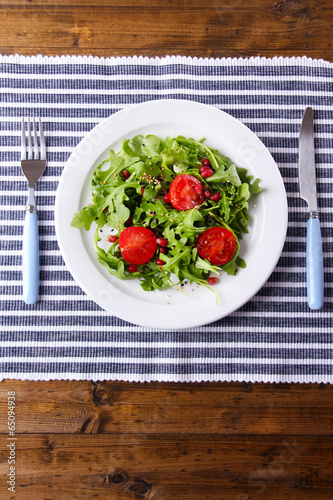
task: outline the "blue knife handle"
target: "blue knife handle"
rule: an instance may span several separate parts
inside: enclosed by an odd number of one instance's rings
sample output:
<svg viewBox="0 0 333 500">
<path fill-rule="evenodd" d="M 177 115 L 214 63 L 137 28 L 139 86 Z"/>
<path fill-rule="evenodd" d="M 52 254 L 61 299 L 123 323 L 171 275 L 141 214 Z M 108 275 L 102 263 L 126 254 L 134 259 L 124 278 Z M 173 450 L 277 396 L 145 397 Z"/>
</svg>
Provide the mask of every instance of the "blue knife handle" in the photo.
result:
<svg viewBox="0 0 333 500">
<path fill-rule="evenodd" d="M 32 213 L 27 210 L 26 214 L 23 235 L 23 300 L 28 304 L 34 304 L 38 301 L 39 285 L 39 237 L 37 213 Z"/>
<path fill-rule="evenodd" d="M 324 278 L 323 259 L 320 223 L 318 218 L 310 218 L 307 222 L 307 245 L 306 254 L 307 276 L 307 285 L 308 303 L 310 308 L 315 310 L 323 308 L 324 298 Z"/>
</svg>

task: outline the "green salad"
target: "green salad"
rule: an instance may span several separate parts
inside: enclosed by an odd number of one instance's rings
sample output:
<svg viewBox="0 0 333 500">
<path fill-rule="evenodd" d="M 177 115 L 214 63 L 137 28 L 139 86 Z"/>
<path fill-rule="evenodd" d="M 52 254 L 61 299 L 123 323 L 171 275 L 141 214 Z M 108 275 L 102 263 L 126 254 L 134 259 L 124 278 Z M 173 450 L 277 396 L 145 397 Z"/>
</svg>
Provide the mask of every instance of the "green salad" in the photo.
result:
<svg viewBox="0 0 333 500">
<path fill-rule="evenodd" d="M 230 159 L 204 144 L 204 139 L 199 141 L 181 136 L 163 139 L 153 135 L 138 135 L 130 139 L 123 140 L 121 150 L 117 153 L 111 149 L 108 155 L 94 171 L 91 180 L 91 203 L 74 214 L 71 226 L 89 231 L 93 223 L 96 227 L 94 242 L 98 261 L 113 275 L 122 280 L 139 279 L 141 287 L 146 291 L 161 290 L 172 286 L 181 287 L 187 281 L 211 288 L 218 280 L 217 276 L 223 271 L 234 276 L 238 267 L 245 267 L 245 262 L 239 255 L 239 241 L 248 230 L 248 204 L 251 196 L 260 192 L 259 180 L 247 175 L 246 169 L 236 166 Z M 101 228 L 109 228 L 107 249 L 101 247 Z"/>
</svg>

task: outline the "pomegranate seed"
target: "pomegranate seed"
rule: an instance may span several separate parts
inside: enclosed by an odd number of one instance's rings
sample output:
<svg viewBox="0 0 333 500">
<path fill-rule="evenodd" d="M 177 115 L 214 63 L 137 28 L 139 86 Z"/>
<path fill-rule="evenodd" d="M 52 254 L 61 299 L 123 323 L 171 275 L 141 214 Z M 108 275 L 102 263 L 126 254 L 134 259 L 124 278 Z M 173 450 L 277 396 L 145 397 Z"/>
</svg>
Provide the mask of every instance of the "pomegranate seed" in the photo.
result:
<svg viewBox="0 0 333 500">
<path fill-rule="evenodd" d="M 162 247 L 166 247 L 168 244 L 168 240 L 162 237 L 158 237 L 156 240 L 157 244 L 161 246 Z"/>
<path fill-rule="evenodd" d="M 211 177 L 213 174 L 214 173 L 213 170 L 207 167 L 208 168 L 202 169 L 201 170 L 201 176 L 204 178 Z"/>
<path fill-rule="evenodd" d="M 163 201 L 166 203 L 170 203 L 170 198 L 169 193 L 166 193 L 164 196 Z"/>
<path fill-rule="evenodd" d="M 118 237 L 115 235 L 108 235 L 107 238 L 109 242 L 114 243 L 116 240 L 117 242 Z"/>
<path fill-rule="evenodd" d="M 204 194 L 205 198 L 210 199 L 211 195 L 210 191 L 206 190 L 205 189 Z"/>
<path fill-rule="evenodd" d="M 142 196 L 145 190 L 145 187 L 141 187 L 141 194 Z"/>
<path fill-rule="evenodd" d="M 130 173 L 129 171 L 125 169 L 125 170 L 122 171 L 122 176 L 125 178 L 123 179 L 128 179 L 130 177 Z"/>
<path fill-rule="evenodd" d="M 135 273 L 137 270 L 137 266 L 133 264 L 130 264 L 128 267 L 128 271 L 131 273 Z"/>
<path fill-rule="evenodd" d="M 210 198 L 210 200 L 214 201 L 218 201 L 222 198 L 221 197 L 220 193 L 216 192 L 217 193 L 212 194 Z"/>
<path fill-rule="evenodd" d="M 217 284 L 219 280 L 217 279 L 219 278 L 213 277 L 209 277 L 207 280 L 207 281 L 209 285 L 213 285 Z"/>
<path fill-rule="evenodd" d="M 164 261 L 160 259 L 156 259 L 156 263 L 158 266 L 162 266 L 165 265 L 165 261 Z"/>
<path fill-rule="evenodd" d="M 167 248 L 165 247 L 160 247 L 159 250 L 160 253 L 165 254 L 167 253 Z"/>
<path fill-rule="evenodd" d="M 211 165 L 211 163 L 209 159 L 207 158 L 203 158 L 201 162 L 201 165 L 204 166 L 210 167 Z"/>
</svg>

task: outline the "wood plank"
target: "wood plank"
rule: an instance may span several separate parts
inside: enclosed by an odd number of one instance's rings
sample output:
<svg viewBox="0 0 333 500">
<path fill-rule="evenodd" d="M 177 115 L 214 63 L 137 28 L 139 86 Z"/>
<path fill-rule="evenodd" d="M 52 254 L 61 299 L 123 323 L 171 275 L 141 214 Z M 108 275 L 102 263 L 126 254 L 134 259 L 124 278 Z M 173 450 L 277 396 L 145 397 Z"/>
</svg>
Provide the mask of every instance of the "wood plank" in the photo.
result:
<svg viewBox="0 0 333 500">
<path fill-rule="evenodd" d="M 47 435 L 43 436 L 19 435 L 17 442 L 17 454 L 19 458 L 17 469 L 17 490 L 23 489 L 25 495 L 34 499 L 44 498 L 48 491 L 51 499 L 56 494 L 60 498 L 91 498 L 94 493 L 101 499 L 113 494 L 112 498 L 130 498 L 136 488 L 143 496 L 156 499 L 229 498 L 235 500 L 239 494 L 248 496 L 239 498 L 256 498 L 259 493 L 265 498 L 296 498 L 330 498 L 333 493 L 332 464 L 333 438 L 315 438 L 296 436 L 287 440 L 281 437 L 243 436 L 232 437 L 200 436 L 198 441 L 189 436 L 177 435 L 170 436 L 160 435 L 149 436 L 138 435 L 90 436 Z M 6 475 L 7 466 L 2 453 L 0 467 L 1 478 Z M 4 449 L 4 438 L 0 438 L 0 448 Z"/>
<path fill-rule="evenodd" d="M 64 9 L 97 10 L 101 8 L 121 8 L 125 9 L 134 8 L 146 10 L 156 9 L 160 10 L 176 8 L 180 11 L 186 9 L 194 11 L 200 9 L 205 11 L 214 10 L 249 10 L 249 5 L 242 0 L 227 0 L 223 1 L 215 0 L 182 0 L 180 3 L 179 0 L 140 0 L 105 0 L 62 0 L 40 0 L 37 2 L 32 2 L 25 0 L 11 0 L 7 2 L 0 3 L 0 9 L 12 9 L 21 8 L 27 10 Z M 333 7 L 331 0 L 321 0 L 319 6 L 314 2 L 310 3 L 306 1 L 298 0 L 271 1 L 263 0 L 252 0 L 250 10 L 271 10 L 282 14 L 303 12 L 314 10 L 331 10 Z"/>
<path fill-rule="evenodd" d="M 176 384 L 135 384 L 106 382 L 97 384 L 69 382 L 25 382 L 7 380 L 0 384 L 0 432 L 7 434 L 7 399 L 8 391 L 16 391 L 16 405 L 17 433 L 32 432 L 47 433 L 51 432 L 84 433 L 172 433 L 176 432 L 198 434 L 215 432 L 219 435 L 254 432 L 263 435 L 273 433 L 288 433 L 291 427 L 296 434 L 329 435 L 332 416 L 332 385 L 312 386 L 300 384 L 192 384 L 188 385 Z"/>
<path fill-rule="evenodd" d="M 331 407 L 333 403 L 333 385 L 325 384 L 264 384 L 240 383 L 209 383 L 187 384 L 154 383 L 146 384 L 132 384 L 108 382 L 94 384 L 93 397 L 95 403 L 99 406 L 103 406 L 126 403 L 137 404 L 172 404 L 191 405 L 195 404 L 207 407 L 212 406 L 246 407 L 251 406 L 290 407 L 292 394 L 292 407 L 319 406 Z"/>
<path fill-rule="evenodd" d="M 308 55 L 314 57 L 322 57 L 324 50 L 327 57 L 333 59 L 333 50 L 330 38 L 322 36 L 323 26 L 333 22 L 333 8 L 321 9 L 304 7 L 296 2 L 285 2 L 283 8 L 260 4 L 261 11 L 253 8 L 225 9 L 218 5 L 203 11 L 204 3 L 199 3 L 197 9 L 181 11 L 173 6 L 163 10 L 159 9 L 105 7 L 91 11 L 87 17 L 87 11 L 74 8 L 69 11 L 59 8 L 55 10 L 29 10 L 25 16 L 18 15 L 19 9 L 4 9 L 2 13 L 4 21 L 0 36 L 0 46 L 2 53 L 20 52 L 22 54 L 88 54 L 108 56 L 141 54 L 151 56 L 179 53 L 186 55 L 215 57 L 235 55 L 241 56 L 252 55 Z"/>
<path fill-rule="evenodd" d="M 6 402 L 8 399 L 8 391 L 15 391 L 16 402 L 19 403 L 27 401 L 32 402 L 37 402 L 42 401 L 46 403 L 48 402 L 69 403 L 73 402 L 80 403 L 85 403 L 93 401 L 93 395 L 94 385 L 89 381 L 69 381 L 65 380 L 59 381 L 55 380 L 51 381 L 24 381 L 7 379 L 0 382 L 0 402 Z"/>
<path fill-rule="evenodd" d="M 288 434 L 292 427 L 294 434 L 330 436 L 333 413 L 332 409 L 324 407 L 284 408 L 264 406 L 243 407 L 213 406 L 207 407 L 196 404 L 184 406 L 180 404 L 111 405 L 106 407 L 97 407 L 94 403 L 78 404 L 74 402 L 69 405 L 39 402 L 40 403 L 21 403 L 16 405 L 16 433 L 103 433 L 160 433 L 169 434 L 176 433 L 197 435 L 203 433 L 221 435 L 254 433 L 259 435 L 272 434 Z M 0 433 L 7 434 L 6 404 L 0 403 Z"/>
<path fill-rule="evenodd" d="M 76 381 L 34 381 L 24 382 L 17 380 L 4 380 L 0 385 L 0 403 L 6 403 L 8 398 L 8 391 L 15 391 L 17 404 L 23 402 L 64 403 L 94 403 L 100 407 L 122 404 L 153 404 L 157 405 L 180 404 L 184 406 L 190 405 L 239 407 L 258 406 L 283 407 L 333 407 L 333 385 L 327 384 L 313 384 L 263 383 L 259 384 L 245 383 L 200 383 L 190 384 L 168 383 L 133 383 L 108 381 L 104 382 Z"/>
</svg>

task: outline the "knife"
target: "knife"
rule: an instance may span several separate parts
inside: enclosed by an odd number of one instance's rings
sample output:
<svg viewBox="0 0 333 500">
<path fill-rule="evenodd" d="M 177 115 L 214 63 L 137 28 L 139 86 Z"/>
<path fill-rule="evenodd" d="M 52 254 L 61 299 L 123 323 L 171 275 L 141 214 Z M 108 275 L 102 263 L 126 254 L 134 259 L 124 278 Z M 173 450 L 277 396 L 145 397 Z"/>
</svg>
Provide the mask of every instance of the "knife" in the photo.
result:
<svg viewBox="0 0 333 500">
<path fill-rule="evenodd" d="M 308 205 L 307 238 L 306 245 L 306 262 L 307 284 L 307 295 L 309 307 L 315 310 L 322 309 L 324 301 L 324 279 L 323 258 L 321 234 L 320 224 L 318 214 L 315 162 L 314 138 L 313 115 L 313 109 L 309 106 L 305 111 L 302 122 L 299 139 L 299 175 L 300 197 L 306 201 Z"/>
</svg>

